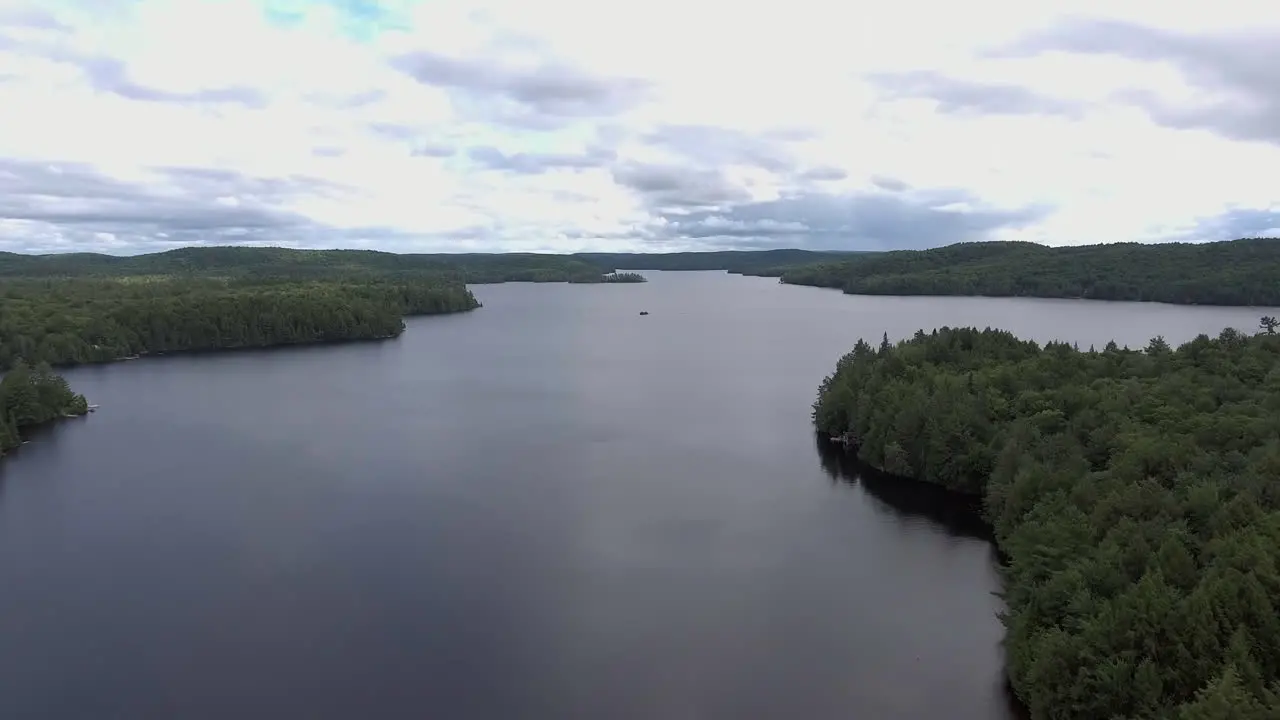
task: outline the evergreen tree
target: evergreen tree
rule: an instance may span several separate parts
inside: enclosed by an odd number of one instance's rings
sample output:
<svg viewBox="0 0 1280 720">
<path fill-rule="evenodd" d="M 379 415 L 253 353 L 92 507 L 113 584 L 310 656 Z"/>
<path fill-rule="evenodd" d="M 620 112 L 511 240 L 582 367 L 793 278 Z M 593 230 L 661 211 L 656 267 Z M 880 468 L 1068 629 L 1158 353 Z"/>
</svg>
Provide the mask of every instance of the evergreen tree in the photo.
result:
<svg viewBox="0 0 1280 720">
<path fill-rule="evenodd" d="M 981 496 L 1004 554 L 1006 653 L 1010 681 L 1035 718 L 1280 718 L 1280 489 L 1280 337 L 1224 331 L 1216 338 L 1202 336 L 1175 349 L 1157 337 L 1141 352 L 1108 345 L 1102 353 L 1082 352 L 1065 342 L 1038 346 L 1001 331 L 941 328 L 887 349 L 868 353 L 860 342 L 821 383 L 812 418 L 820 432 L 858 439 L 857 455 L 877 468 Z"/>
<path fill-rule="evenodd" d="M 0 455 L 20 445 L 20 432 L 22 428 L 48 422 L 65 416 L 83 414 L 89 411 L 84 397 L 73 392 L 63 378 L 53 373 L 47 365 L 42 364 L 33 369 L 19 359 L 14 366 L 0 381 Z"/>
</svg>

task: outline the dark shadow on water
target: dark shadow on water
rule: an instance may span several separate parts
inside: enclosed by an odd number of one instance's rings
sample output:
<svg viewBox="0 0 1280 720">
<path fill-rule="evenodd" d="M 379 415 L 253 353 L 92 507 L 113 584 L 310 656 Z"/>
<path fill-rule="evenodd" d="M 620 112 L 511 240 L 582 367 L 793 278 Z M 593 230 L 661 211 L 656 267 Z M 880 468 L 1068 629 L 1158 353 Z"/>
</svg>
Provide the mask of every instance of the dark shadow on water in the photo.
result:
<svg viewBox="0 0 1280 720">
<path fill-rule="evenodd" d="M 57 418 L 39 425 L 23 427 L 20 431 L 20 436 L 24 444 L 13 450 L 11 454 L 21 452 L 22 448 L 31 443 L 49 444 L 57 442 L 60 433 L 65 432 L 70 428 L 89 419 L 90 414 L 76 416 Z"/>
<path fill-rule="evenodd" d="M 981 517 L 982 505 L 980 498 L 956 493 L 937 485 L 892 475 L 876 469 L 859 460 L 854 452 L 839 443 L 832 442 L 824 433 L 815 433 L 815 443 L 822 469 L 834 482 L 860 487 L 884 510 L 898 517 L 924 519 L 955 537 L 973 538 L 990 543 L 993 562 L 1001 562 L 1004 558 L 995 546 L 993 528 Z M 1002 677 L 1001 686 L 1010 716 L 1019 720 L 1028 720 L 1030 716 L 1026 707 L 1015 695 L 1007 677 Z"/>
<path fill-rule="evenodd" d="M 399 341 L 403 333 L 395 335 L 291 342 L 263 345 L 252 345 L 229 347 L 215 347 L 149 352 L 134 356 L 56 365 L 52 366 L 59 371 L 75 370 L 81 372 L 92 370 L 103 370 L 123 363 L 140 362 L 152 362 L 174 357 L 187 358 L 204 358 L 232 355 L 254 355 L 285 354 L 304 350 L 340 347 L 374 347 Z M 447 314 L 406 316 L 406 319 L 452 315 Z"/>
<path fill-rule="evenodd" d="M 894 476 L 876 469 L 859 460 L 853 452 L 845 449 L 843 445 L 832 442 L 823 434 L 815 433 L 815 441 L 822 467 L 833 481 L 861 486 L 870 497 L 897 516 L 925 519 L 954 536 L 974 538 L 992 542 L 994 537 L 991 527 L 981 518 L 981 498 L 958 494 L 934 484 Z"/>
</svg>

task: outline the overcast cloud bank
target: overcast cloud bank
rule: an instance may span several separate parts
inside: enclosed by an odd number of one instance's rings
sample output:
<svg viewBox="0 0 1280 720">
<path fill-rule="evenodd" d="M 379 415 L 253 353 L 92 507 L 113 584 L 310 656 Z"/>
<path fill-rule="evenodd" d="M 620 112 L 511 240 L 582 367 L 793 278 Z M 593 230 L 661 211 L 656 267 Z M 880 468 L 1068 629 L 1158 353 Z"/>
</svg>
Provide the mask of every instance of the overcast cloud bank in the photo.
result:
<svg viewBox="0 0 1280 720">
<path fill-rule="evenodd" d="M 859 10 L 812 0 L 742 4 L 673 2 L 587 4 L 561 0 L 532 4 L 503 0 L 433 3 L 398 0 L 0 0 L 0 251 L 139 253 L 190 244 L 273 244 L 301 247 L 367 247 L 398 251 L 649 251 L 781 247 L 828 249 L 922 248 L 969 240 L 1020 239 L 1057 245 L 1120 241 L 1205 240 L 1280 233 L 1280 205 L 1269 177 L 1280 162 L 1280 18 L 1255 1 L 1179 7 L 1142 0 L 1118 6 L 1096 0 L 1027 4 L 982 0 L 953 9 L 918 0 Z"/>
</svg>

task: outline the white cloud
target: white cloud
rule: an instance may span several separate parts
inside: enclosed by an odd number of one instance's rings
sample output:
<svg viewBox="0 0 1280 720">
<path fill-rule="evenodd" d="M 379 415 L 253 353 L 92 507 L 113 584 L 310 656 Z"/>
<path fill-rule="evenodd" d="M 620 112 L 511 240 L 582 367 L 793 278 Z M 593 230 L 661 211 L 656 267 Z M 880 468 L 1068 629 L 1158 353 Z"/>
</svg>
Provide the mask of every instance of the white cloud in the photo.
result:
<svg viewBox="0 0 1280 720">
<path fill-rule="evenodd" d="M 923 0 L 860 8 L 815 0 L 584 2 L 352 0 L 0 0 L 0 250 L 136 252 L 198 242 L 380 247 L 395 250 L 578 250 L 790 245 L 861 248 L 922 247 L 968 239 L 1015 238 L 1058 244 L 1135 240 L 1210 239 L 1274 232 L 1280 221 L 1265 173 L 1280 164 L 1279 62 L 1280 19 L 1253 0 L 1221 0 L 1208 8 L 1190 3 L 978 0 L 954 6 Z"/>
</svg>

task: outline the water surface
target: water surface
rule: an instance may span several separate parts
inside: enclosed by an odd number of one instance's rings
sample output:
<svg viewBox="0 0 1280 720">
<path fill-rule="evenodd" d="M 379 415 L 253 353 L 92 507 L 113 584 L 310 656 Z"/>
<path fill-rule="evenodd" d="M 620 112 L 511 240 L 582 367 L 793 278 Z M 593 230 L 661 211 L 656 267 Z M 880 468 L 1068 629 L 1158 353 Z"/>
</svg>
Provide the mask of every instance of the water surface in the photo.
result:
<svg viewBox="0 0 1280 720">
<path fill-rule="evenodd" d="M 378 343 L 161 358 L 71 370 L 66 377 L 102 410 L 43 433 L 0 465 L 0 718 L 765 718 L 1011 718 L 1002 682 L 993 550 L 964 511 L 872 478 L 858 483 L 816 444 L 807 418 L 816 385 L 858 338 L 902 337 L 940 325 L 999 326 L 1033 338 L 1141 345 L 1158 333 L 1175 342 L 1228 325 L 1251 329 L 1260 311 L 1053 300 L 855 297 L 716 273 L 654 273 L 644 286 L 500 285 L 475 288 L 486 307 L 465 315 L 411 319 L 402 338 Z"/>
</svg>

